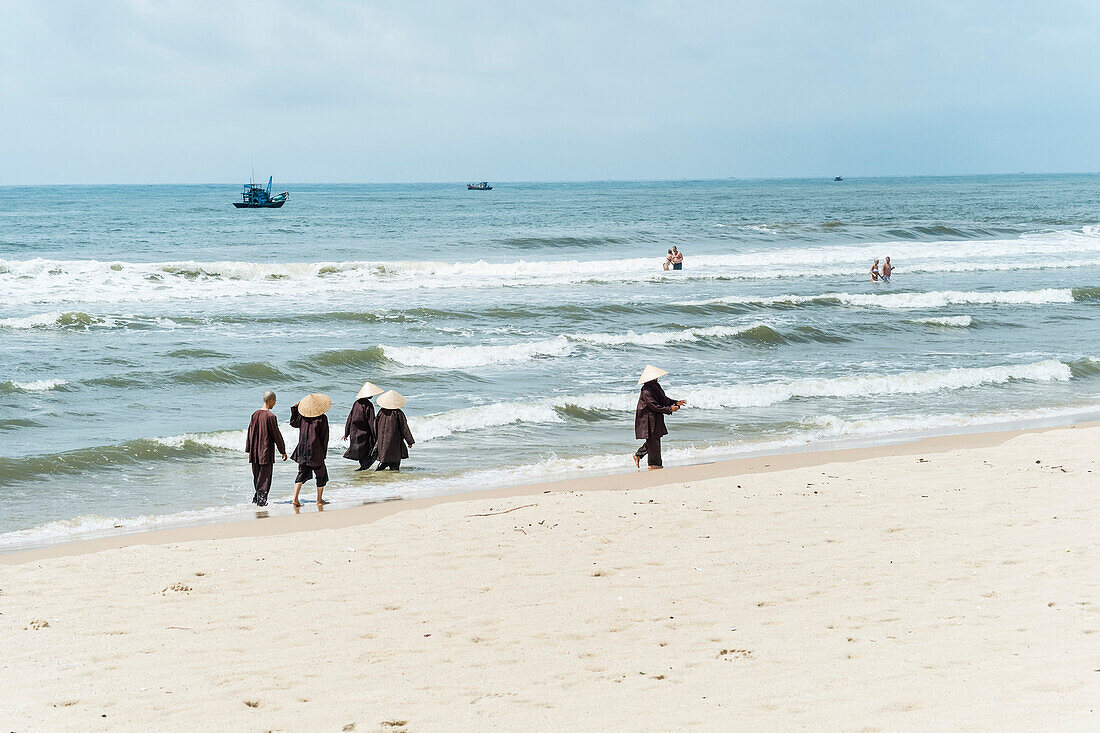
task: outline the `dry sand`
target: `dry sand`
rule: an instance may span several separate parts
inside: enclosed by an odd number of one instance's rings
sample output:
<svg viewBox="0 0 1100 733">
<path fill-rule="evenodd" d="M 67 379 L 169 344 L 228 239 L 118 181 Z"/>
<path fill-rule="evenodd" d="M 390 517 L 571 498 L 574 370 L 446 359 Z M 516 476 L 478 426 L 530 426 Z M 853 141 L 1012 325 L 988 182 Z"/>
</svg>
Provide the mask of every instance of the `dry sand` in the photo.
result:
<svg viewBox="0 0 1100 733">
<path fill-rule="evenodd" d="M 1094 425 L 1019 434 L 943 439 L 873 450 L 796 455 L 550 485 L 475 499 L 349 510 L 108 540 L 116 549 L 86 543 L 48 552 L 5 556 L 0 567 L 0 723 L 4 730 L 447 730 L 524 729 L 701 730 L 1100 729 L 1100 566 L 1098 509 L 1100 427 Z"/>
</svg>

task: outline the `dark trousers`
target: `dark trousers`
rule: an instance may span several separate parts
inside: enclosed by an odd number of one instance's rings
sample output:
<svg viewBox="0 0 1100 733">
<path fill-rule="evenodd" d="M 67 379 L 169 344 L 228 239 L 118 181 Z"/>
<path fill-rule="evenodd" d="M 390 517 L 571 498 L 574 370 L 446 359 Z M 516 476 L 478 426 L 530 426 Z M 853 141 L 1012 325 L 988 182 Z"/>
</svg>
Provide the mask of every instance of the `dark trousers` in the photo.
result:
<svg viewBox="0 0 1100 733">
<path fill-rule="evenodd" d="M 648 466 L 663 466 L 661 454 L 661 441 L 660 437 L 648 438 L 636 452 L 635 455 L 640 459 L 648 455 Z"/>
<path fill-rule="evenodd" d="M 359 470 L 367 470 L 374 464 L 375 460 L 373 456 L 365 459 L 360 459 L 359 462 L 360 466 Z"/>
<path fill-rule="evenodd" d="M 678 271 L 683 269 L 683 263 L 681 262 L 677 262 L 672 264 L 672 269 Z"/>
<path fill-rule="evenodd" d="M 323 463 L 319 466 L 309 466 L 301 463 L 295 481 L 296 485 L 312 479 L 316 474 L 316 483 L 318 488 L 323 488 L 328 482 L 328 475 L 327 468 Z"/>
<path fill-rule="evenodd" d="M 251 464 L 255 491 L 253 503 L 259 506 L 266 506 L 268 502 L 268 496 L 271 485 L 273 469 L 273 464 L 256 464 Z"/>
<path fill-rule="evenodd" d="M 390 470 L 399 471 L 400 467 L 401 459 L 393 462 L 380 462 L 376 470 L 380 471 L 383 470 Z"/>
</svg>

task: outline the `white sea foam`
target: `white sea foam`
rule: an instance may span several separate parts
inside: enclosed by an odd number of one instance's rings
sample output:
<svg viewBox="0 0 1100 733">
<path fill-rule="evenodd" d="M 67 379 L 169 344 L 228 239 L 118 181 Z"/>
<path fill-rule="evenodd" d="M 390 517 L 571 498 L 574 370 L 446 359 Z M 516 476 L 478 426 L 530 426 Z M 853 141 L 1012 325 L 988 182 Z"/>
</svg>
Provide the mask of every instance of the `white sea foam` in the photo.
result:
<svg viewBox="0 0 1100 733">
<path fill-rule="evenodd" d="M 936 326 L 966 328 L 971 326 L 973 322 L 972 316 L 964 315 L 959 316 L 937 317 L 912 319 L 907 322 L 911 323 Z"/>
<path fill-rule="evenodd" d="M 761 297 L 731 295 L 701 300 L 683 301 L 675 304 L 695 306 L 717 304 L 772 305 L 834 302 L 845 305 L 899 310 L 937 308 L 953 305 L 982 304 L 1027 304 L 1036 305 L 1074 302 L 1073 290 L 1068 288 L 1021 291 L 941 291 L 879 294 L 855 294 L 844 292 L 836 292 L 813 295 L 785 295 Z"/>
<path fill-rule="evenodd" d="M 419 443 L 460 433 L 518 423 L 550 423 L 563 422 L 563 418 L 548 404 L 541 402 L 520 403 L 516 402 L 505 402 L 467 408 L 463 408 L 441 413 L 409 418 L 410 428 Z"/>
<path fill-rule="evenodd" d="M 774 278 L 777 269 L 790 278 L 863 274 L 871 260 L 889 251 L 900 273 L 960 272 L 1095 266 L 1100 264 L 1100 233 L 1087 229 L 1000 240 L 940 242 L 889 242 L 790 247 L 781 249 L 755 247 L 731 253 L 690 255 L 682 272 L 662 272 L 655 257 L 581 261 L 573 260 L 478 262 L 403 261 L 385 262 L 356 261 L 311 263 L 199 262 L 194 261 L 142 263 L 83 260 L 0 260 L 0 286 L 11 304 L 122 303 L 257 297 L 289 297 L 302 292 L 333 297 L 357 293 L 388 292 L 427 289 L 465 289 L 615 283 L 657 282 L 665 279 Z M 287 288 L 288 283 L 309 286 Z"/>
<path fill-rule="evenodd" d="M 430 367 L 442 369 L 467 369 L 486 365 L 521 362 L 540 357 L 565 355 L 569 350 L 569 342 L 563 336 L 539 341 L 510 344 L 491 344 L 472 346 L 405 347 L 380 345 L 387 358 L 404 365 Z"/>
<path fill-rule="evenodd" d="M 10 389 L 27 392 L 36 392 L 53 390 L 65 385 L 67 381 L 63 379 L 43 379 L 39 380 L 25 381 L 12 380 L 4 383 L 0 383 L 0 385 L 8 385 Z"/>
<path fill-rule="evenodd" d="M 49 522 L 35 527 L 0 534 L 0 548 L 10 549 L 24 546 L 62 542 L 83 536 L 116 532 L 148 531 L 170 526 L 216 522 L 238 515 L 243 517 L 255 512 L 256 507 L 250 504 L 212 507 L 163 515 L 145 515 L 125 517 L 88 514 L 68 519 Z"/>
<path fill-rule="evenodd" d="M 560 357 L 569 354 L 576 343 L 605 346 L 633 345 L 651 347 L 680 343 L 695 342 L 707 338 L 734 337 L 767 325 L 760 322 L 738 327 L 722 326 L 702 328 L 690 328 L 674 331 L 637 333 L 630 331 L 623 333 L 571 333 L 549 339 L 507 344 L 491 343 L 471 346 L 451 345 L 419 347 L 380 345 L 385 357 L 403 365 L 444 369 L 466 369 L 497 364 L 519 363 L 543 357 Z"/>
<path fill-rule="evenodd" d="M 676 390 L 676 397 L 687 400 L 692 409 L 719 410 L 742 407 L 765 407 L 798 398 L 853 397 L 868 394 L 918 394 L 961 389 L 1016 380 L 1039 381 L 1068 381 L 1071 377 L 1070 366 L 1058 361 L 1047 360 L 1033 363 L 1000 366 L 946 369 L 890 374 L 874 374 L 828 378 L 808 378 L 726 386 L 701 386 Z M 634 394 L 598 393 L 554 399 L 560 408 L 572 405 L 585 410 L 633 411 L 637 402 Z"/>
<path fill-rule="evenodd" d="M 246 430 L 226 430 L 222 431 L 199 433 L 189 433 L 171 436 L 152 438 L 157 442 L 169 447 L 178 448 L 184 447 L 188 443 L 230 451 L 243 452 L 246 436 Z M 287 431 L 280 428 L 285 438 Z"/>
<path fill-rule="evenodd" d="M 674 331 L 639 333 L 629 332 L 618 334 L 607 333 L 577 334 L 567 334 L 566 338 L 573 341 L 606 346 L 623 345 L 659 346 L 669 344 L 699 341 L 704 338 L 733 337 L 766 324 L 756 323 L 747 326 L 739 327 L 720 326 L 705 328 L 690 328 Z"/>
<path fill-rule="evenodd" d="M 93 326 L 112 327 L 116 325 L 112 319 L 92 316 L 82 312 L 73 312 L 54 311 L 21 317 L 13 317 L 0 319 L 0 328 L 15 329 L 19 330 L 45 328 L 82 328 L 87 329 Z"/>
</svg>

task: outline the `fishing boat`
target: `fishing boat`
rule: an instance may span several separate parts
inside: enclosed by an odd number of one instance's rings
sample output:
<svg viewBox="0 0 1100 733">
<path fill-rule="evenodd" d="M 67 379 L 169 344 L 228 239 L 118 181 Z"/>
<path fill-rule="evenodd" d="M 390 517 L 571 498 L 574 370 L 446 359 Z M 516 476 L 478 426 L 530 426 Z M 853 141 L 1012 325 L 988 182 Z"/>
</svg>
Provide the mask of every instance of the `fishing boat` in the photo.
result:
<svg viewBox="0 0 1100 733">
<path fill-rule="evenodd" d="M 842 178 L 844 177 L 837 175 L 839 176 L 835 176 L 833 180 L 837 182 L 845 180 Z"/>
<path fill-rule="evenodd" d="M 494 188 L 484 181 L 479 183 L 467 183 L 467 190 L 473 190 L 488 191 Z"/>
<path fill-rule="evenodd" d="M 285 191 L 274 196 L 271 195 L 273 175 L 265 188 L 252 182 L 243 186 L 243 201 L 234 203 L 235 208 L 281 208 L 289 198 L 289 192 Z"/>
</svg>

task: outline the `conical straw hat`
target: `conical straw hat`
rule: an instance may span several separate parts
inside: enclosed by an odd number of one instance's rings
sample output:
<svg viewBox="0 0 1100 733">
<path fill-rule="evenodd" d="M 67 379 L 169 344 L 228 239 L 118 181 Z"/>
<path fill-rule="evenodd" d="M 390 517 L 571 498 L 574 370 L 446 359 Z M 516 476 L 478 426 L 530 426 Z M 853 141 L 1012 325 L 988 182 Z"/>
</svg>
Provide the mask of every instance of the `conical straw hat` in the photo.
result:
<svg viewBox="0 0 1100 733">
<path fill-rule="evenodd" d="M 638 385 L 641 385 L 647 382 L 668 374 L 667 371 L 651 365 L 647 365 L 643 371 L 638 381 Z"/>
<path fill-rule="evenodd" d="M 299 413 L 304 417 L 317 417 L 328 411 L 332 403 L 330 398 L 324 394 L 316 393 L 311 393 L 301 400 L 298 404 Z"/>
<path fill-rule="evenodd" d="M 368 381 L 363 386 L 356 396 L 356 400 L 364 398 L 368 398 L 376 396 L 384 392 L 385 391 L 381 388 Z"/>
<path fill-rule="evenodd" d="M 379 407 L 387 409 L 399 409 L 403 407 L 407 404 L 407 400 L 401 395 L 395 391 L 391 390 L 384 393 L 377 398 L 376 402 Z"/>
</svg>

